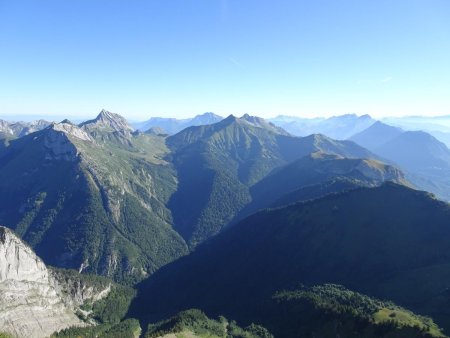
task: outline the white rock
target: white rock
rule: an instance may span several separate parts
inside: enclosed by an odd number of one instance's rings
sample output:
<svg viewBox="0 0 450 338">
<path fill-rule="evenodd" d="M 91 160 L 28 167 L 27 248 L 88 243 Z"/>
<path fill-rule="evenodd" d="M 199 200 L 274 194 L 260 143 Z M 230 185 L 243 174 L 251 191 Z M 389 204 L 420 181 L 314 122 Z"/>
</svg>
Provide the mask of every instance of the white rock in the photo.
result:
<svg viewBox="0 0 450 338">
<path fill-rule="evenodd" d="M 86 325 L 74 314 L 73 309 L 65 304 L 55 288 L 55 282 L 50 275 L 47 268 L 40 258 L 36 256 L 32 249 L 25 244 L 10 230 L 0 226 L 0 332 L 5 332 L 17 337 L 48 337 L 54 332 L 72 326 L 82 326 Z"/>
</svg>

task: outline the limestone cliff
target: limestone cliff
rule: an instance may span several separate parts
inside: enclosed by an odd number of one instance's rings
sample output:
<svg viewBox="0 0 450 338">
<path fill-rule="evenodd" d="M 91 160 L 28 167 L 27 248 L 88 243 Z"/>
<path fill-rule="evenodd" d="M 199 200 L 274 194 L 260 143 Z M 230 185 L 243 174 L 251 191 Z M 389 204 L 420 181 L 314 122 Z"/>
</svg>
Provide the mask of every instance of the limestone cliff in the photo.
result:
<svg viewBox="0 0 450 338">
<path fill-rule="evenodd" d="M 22 242 L 11 230 L 0 226 L 0 332 L 5 332 L 17 337 L 48 337 L 54 332 L 70 326 L 85 325 L 75 314 L 73 303 L 64 298 L 60 292 L 61 287 L 42 261 L 35 254 L 32 249 Z"/>
</svg>

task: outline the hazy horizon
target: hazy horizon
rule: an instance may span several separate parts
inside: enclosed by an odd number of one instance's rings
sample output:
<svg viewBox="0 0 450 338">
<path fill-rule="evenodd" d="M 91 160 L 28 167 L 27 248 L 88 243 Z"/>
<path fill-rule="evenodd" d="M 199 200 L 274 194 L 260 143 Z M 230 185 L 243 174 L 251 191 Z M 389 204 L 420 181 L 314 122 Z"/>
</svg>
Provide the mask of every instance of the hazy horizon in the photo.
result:
<svg viewBox="0 0 450 338">
<path fill-rule="evenodd" d="M 184 116 L 170 115 L 168 114 L 164 116 L 160 115 L 150 115 L 146 118 L 136 118 L 130 117 L 126 114 L 123 114 L 106 109 L 104 110 L 121 115 L 122 116 L 132 123 L 144 122 L 152 118 L 166 118 L 187 119 L 208 113 L 212 113 L 225 118 L 231 115 L 238 117 L 248 114 L 252 116 L 256 116 L 268 119 L 276 118 L 281 116 L 286 117 L 309 119 L 325 119 L 347 115 L 355 115 L 360 117 L 364 115 L 368 115 L 372 118 L 376 120 L 401 119 L 416 118 L 431 119 L 450 118 L 450 115 L 414 115 L 392 116 L 376 116 L 369 114 L 347 113 L 332 115 L 333 114 L 325 115 L 305 115 L 281 114 L 269 116 L 263 116 L 257 113 L 245 113 L 247 112 L 239 113 L 220 114 L 213 112 L 202 112 Z M 68 119 L 78 123 L 81 122 L 96 118 L 103 109 L 101 109 L 94 113 L 88 116 L 49 115 L 28 114 L 24 115 L 16 115 L 0 114 L 0 120 L 4 120 L 10 122 L 29 122 L 42 119 L 52 122 L 59 122 L 65 119 Z"/>
</svg>

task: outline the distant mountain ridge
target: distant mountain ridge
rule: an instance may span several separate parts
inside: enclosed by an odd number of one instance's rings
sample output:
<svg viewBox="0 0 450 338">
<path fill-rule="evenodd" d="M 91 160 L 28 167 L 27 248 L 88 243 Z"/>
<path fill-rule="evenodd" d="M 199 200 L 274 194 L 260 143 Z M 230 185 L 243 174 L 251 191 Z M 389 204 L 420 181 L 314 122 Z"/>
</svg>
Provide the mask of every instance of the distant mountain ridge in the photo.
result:
<svg viewBox="0 0 450 338">
<path fill-rule="evenodd" d="M 344 140 L 357 133 L 367 128 L 371 125 L 376 122 L 373 118 L 367 115 L 358 116 L 354 114 L 344 114 L 346 115 L 335 116 L 328 118 L 308 118 L 284 116 L 282 115 L 269 119 L 269 121 L 293 134 L 297 136 L 306 136 L 312 134 L 323 134 L 334 139 Z"/>
<path fill-rule="evenodd" d="M 398 136 L 404 132 L 402 129 L 388 125 L 382 122 L 378 121 L 369 127 L 362 131 L 351 136 L 349 139 L 372 151 L 374 151 L 379 147 L 393 139 Z"/>
<path fill-rule="evenodd" d="M 450 200 L 450 183 L 448 179 L 450 176 L 450 151 L 447 146 L 428 133 L 423 131 L 403 131 L 402 129 L 390 126 L 380 122 L 376 122 L 372 126 L 350 138 L 352 140 L 383 158 L 392 162 L 398 165 L 407 173 L 410 180 L 419 187 L 430 191 L 436 194 L 443 199 Z"/>
<path fill-rule="evenodd" d="M 224 119 L 220 116 L 210 112 L 198 115 L 192 118 L 183 119 L 169 118 L 157 117 L 153 117 L 148 120 L 143 122 L 135 123 L 134 126 L 137 130 L 144 131 L 144 132 L 154 127 L 160 128 L 164 131 L 169 134 L 175 134 L 180 131 L 188 127 L 193 126 L 212 124 L 216 123 Z"/>
<path fill-rule="evenodd" d="M 11 122 L 3 120 L 0 120 L 0 138 L 14 138 L 21 137 L 28 134 L 41 130 L 51 124 L 51 122 L 42 119 L 30 122 Z"/>
</svg>

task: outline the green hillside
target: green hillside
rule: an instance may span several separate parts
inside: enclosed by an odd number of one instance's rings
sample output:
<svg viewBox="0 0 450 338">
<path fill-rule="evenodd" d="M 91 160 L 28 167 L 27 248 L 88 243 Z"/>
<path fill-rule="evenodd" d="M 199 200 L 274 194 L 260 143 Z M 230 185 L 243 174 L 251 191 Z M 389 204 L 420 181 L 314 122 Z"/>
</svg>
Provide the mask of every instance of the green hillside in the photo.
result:
<svg viewBox="0 0 450 338">
<path fill-rule="evenodd" d="M 299 283 L 310 285 L 321 283 L 337 283 L 356 291 L 383 299 L 389 299 L 417 313 L 430 316 L 445 328 L 449 327 L 447 304 L 450 299 L 447 289 L 450 282 L 448 263 L 450 256 L 450 206 L 427 193 L 418 191 L 399 185 L 389 183 L 376 188 L 358 188 L 345 193 L 329 195 L 323 198 L 273 210 L 262 211 L 248 218 L 200 246 L 194 253 L 163 268 L 142 284 L 134 309 L 135 313 L 147 314 L 148 318 L 163 316 L 189 308 L 198 308 L 212 315 L 222 314 L 243 322 L 257 322 L 265 301 L 279 290 L 293 288 Z M 143 309 L 142 304 L 151 304 Z"/>
<path fill-rule="evenodd" d="M 0 151 L 0 222 L 13 229 L 33 247 L 47 264 L 110 276 L 116 280 L 131 283 L 141 280 L 166 264 L 188 253 L 188 247 L 192 248 L 218 233 L 237 218 L 267 206 L 308 185 L 344 178 L 352 180 L 356 185 L 375 186 L 388 178 L 403 183 L 402 173 L 377 161 L 356 159 L 360 157 L 374 157 L 370 152 L 349 141 L 335 141 L 320 135 L 313 135 L 304 138 L 294 137 L 262 119 L 245 115 L 241 119 L 231 116 L 216 124 L 188 128 L 171 137 L 149 133 L 135 133 L 123 117 L 103 110 L 97 118 L 78 125 L 66 121 L 12 141 Z"/>
<path fill-rule="evenodd" d="M 349 141 L 335 141 L 320 135 L 313 135 L 304 138 L 294 137 L 274 126 L 245 116 L 241 119 L 231 116 L 215 124 L 188 128 L 166 140 L 172 152 L 173 162 L 178 173 L 179 185 L 169 204 L 174 216 L 174 227 L 193 248 L 199 243 L 217 233 L 235 217 L 252 199 L 250 188 L 274 170 L 294 160 L 317 151 L 355 158 L 372 158 L 373 154 Z"/>
<path fill-rule="evenodd" d="M 356 292 L 351 291 L 341 286 L 332 284 L 326 284 L 310 287 L 304 287 L 291 291 L 277 292 L 272 298 L 272 302 L 263 318 L 276 337 L 334 337 L 359 338 L 402 337 L 406 338 L 419 337 L 445 337 L 437 325 L 429 318 L 417 315 L 390 302 L 378 300 Z"/>
<path fill-rule="evenodd" d="M 258 210 L 271 205 L 276 201 L 280 202 L 285 198 L 292 199 L 295 195 L 296 190 L 309 186 L 320 185 L 333 180 L 342 180 L 351 181 L 354 185 L 359 186 L 373 187 L 379 185 L 385 181 L 389 181 L 409 185 L 402 172 L 394 167 L 384 164 L 376 160 L 364 159 L 346 158 L 341 156 L 328 154 L 321 152 L 316 152 L 294 161 L 280 168 L 269 175 L 253 186 L 250 190 L 252 197 L 252 202 L 243 210 L 242 214 L 247 215 Z M 310 197 L 304 196 L 298 200 L 312 198 L 316 196 L 312 190 Z M 304 195 L 308 190 L 303 190 Z M 288 194 L 291 197 L 283 197 Z"/>
<path fill-rule="evenodd" d="M 0 222 L 13 229 L 31 245 L 45 262 L 55 266 L 79 269 L 110 276 L 118 280 L 132 281 L 141 279 L 161 266 L 187 253 L 187 247 L 183 239 L 171 228 L 171 214 L 165 205 L 176 187 L 176 178 L 172 167 L 162 159 L 167 151 L 163 138 L 149 135 L 140 135 L 129 139 L 131 146 L 127 149 L 111 143 L 100 144 L 88 134 L 77 127 L 67 123 L 62 123 L 12 141 L 9 147 L 1 153 L 0 170 L 0 203 L 2 207 L 0 214 Z"/>
<path fill-rule="evenodd" d="M 170 318 L 154 324 L 150 324 L 145 335 L 146 338 L 157 338 L 182 337 L 199 338 L 273 338 L 273 336 L 263 327 L 252 324 L 245 328 L 239 327 L 236 322 L 227 320 L 225 317 L 221 316 L 216 320 L 208 318 L 203 312 L 195 309 L 191 309 L 180 313 Z"/>
</svg>

